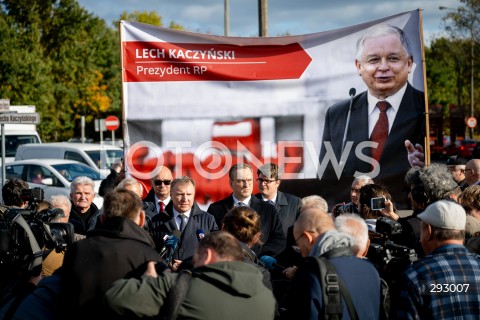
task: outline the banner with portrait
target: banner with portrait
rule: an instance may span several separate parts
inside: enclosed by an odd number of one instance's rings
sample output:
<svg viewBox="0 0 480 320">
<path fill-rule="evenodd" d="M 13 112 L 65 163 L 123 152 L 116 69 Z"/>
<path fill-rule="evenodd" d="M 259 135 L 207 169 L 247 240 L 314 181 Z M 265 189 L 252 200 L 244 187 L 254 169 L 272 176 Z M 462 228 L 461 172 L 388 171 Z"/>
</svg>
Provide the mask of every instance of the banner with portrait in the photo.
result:
<svg viewBox="0 0 480 320">
<path fill-rule="evenodd" d="M 231 192 L 228 183 L 228 170 L 232 164 L 242 161 L 250 163 L 255 169 L 266 162 L 276 162 L 283 170 L 283 187 L 299 195 L 320 194 L 333 203 L 349 193 L 339 181 L 337 192 L 332 182 L 344 180 L 351 182 L 354 176 L 337 176 L 336 180 L 323 179 L 325 167 L 319 161 L 327 109 L 337 102 L 349 99 L 353 87 L 357 95 L 367 89 L 355 66 L 356 43 L 365 31 L 372 26 L 383 24 L 395 26 L 402 30 L 409 40 L 413 57 L 413 65 L 408 79 L 410 84 L 419 91 L 424 91 L 423 41 L 421 34 L 421 11 L 413 10 L 373 21 L 330 31 L 295 36 L 273 37 L 225 37 L 170 29 L 139 23 L 120 21 L 121 40 L 124 141 L 127 152 L 127 164 L 130 175 L 144 181 L 148 189 L 148 181 L 158 165 L 167 165 L 173 170 L 174 176 L 189 175 L 197 182 L 197 201 L 202 204 L 221 199 Z M 402 144 L 398 148 L 399 156 L 408 157 L 405 148 Z"/>
</svg>

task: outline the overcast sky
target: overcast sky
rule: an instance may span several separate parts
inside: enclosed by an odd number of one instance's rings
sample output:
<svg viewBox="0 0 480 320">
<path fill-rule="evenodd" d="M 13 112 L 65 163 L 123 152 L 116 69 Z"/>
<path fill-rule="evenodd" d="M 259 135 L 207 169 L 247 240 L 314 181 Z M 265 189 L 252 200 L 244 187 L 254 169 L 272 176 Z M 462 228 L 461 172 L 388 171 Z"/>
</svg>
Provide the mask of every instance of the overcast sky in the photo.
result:
<svg viewBox="0 0 480 320">
<path fill-rule="evenodd" d="M 448 12 L 439 10 L 439 6 L 454 8 L 462 4 L 457 0 L 306 0 L 269 0 L 268 5 L 268 36 L 284 35 L 287 31 L 291 35 L 307 34 L 336 29 L 420 8 L 422 9 L 423 20 L 424 38 L 427 45 L 432 39 L 441 35 L 444 29 L 441 18 Z M 78 0 L 81 6 L 95 15 L 106 20 L 109 25 L 119 18 L 123 11 L 130 13 L 136 11 L 155 11 L 162 17 L 164 26 L 168 26 L 172 21 L 183 26 L 186 30 L 190 31 L 220 35 L 224 34 L 224 0 Z M 258 0 L 229 0 L 230 36 L 258 36 Z"/>
</svg>

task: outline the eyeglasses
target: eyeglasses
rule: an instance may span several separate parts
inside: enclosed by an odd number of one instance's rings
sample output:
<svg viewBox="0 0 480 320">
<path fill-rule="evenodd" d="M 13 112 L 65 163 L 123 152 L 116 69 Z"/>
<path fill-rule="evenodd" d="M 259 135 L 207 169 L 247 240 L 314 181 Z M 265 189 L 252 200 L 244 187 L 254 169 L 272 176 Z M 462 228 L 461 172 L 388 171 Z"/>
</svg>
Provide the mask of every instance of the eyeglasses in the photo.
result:
<svg viewBox="0 0 480 320">
<path fill-rule="evenodd" d="M 162 183 L 167 186 L 171 184 L 171 180 L 154 180 L 154 184 L 157 186 L 161 186 L 162 184 Z"/>
<path fill-rule="evenodd" d="M 262 184 L 264 183 L 269 184 L 278 180 L 273 179 L 271 180 L 259 178 L 256 180 Z"/>
</svg>

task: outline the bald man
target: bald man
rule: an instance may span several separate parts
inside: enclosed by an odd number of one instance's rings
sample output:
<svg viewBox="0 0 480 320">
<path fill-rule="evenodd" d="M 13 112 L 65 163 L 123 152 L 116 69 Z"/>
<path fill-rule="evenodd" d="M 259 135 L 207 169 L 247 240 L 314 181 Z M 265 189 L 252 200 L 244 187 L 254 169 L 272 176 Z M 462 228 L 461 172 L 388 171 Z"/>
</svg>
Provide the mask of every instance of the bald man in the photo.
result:
<svg viewBox="0 0 480 320">
<path fill-rule="evenodd" d="M 479 185 L 480 183 L 480 159 L 471 159 L 473 160 L 469 160 L 465 166 L 465 179 L 466 181 L 469 186 L 474 185 Z"/>
<path fill-rule="evenodd" d="M 314 319 L 323 318 L 325 312 L 324 293 L 318 271 L 317 260 L 311 257 L 325 256 L 336 270 L 336 272 L 348 291 L 359 319 L 378 319 L 380 307 L 380 279 L 378 273 L 371 263 L 362 259 L 355 257 L 351 249 L 352 241 L 348 235 L 340 233 L 336 230 L 332 219 L 324 210 L 313 208 L 301 212 L 294 226 L 294 232 L 295 240 L 302 255 L 307 258 L 306 263 L 298 268 L 292 281 L 292 288 L 285 300 L 285 312 L 281 317 L 287 319 Z M 342 298 L 342 315 L 347 316 L 349 312 L 346 304 Z"/>
<path fill-rule="evenodd" d="M 170 185 L 173 179 L 172 171 L 167 167 L 161 165 L 158 169 L 158 174 L 151 178 L 150 183 L 152 188 L 144 200 L 146 202 L 150 202 L 154 204 L 157 213 L 164 212 L 165 208 L 171 200 L 170 195 Z"/>
</svg>

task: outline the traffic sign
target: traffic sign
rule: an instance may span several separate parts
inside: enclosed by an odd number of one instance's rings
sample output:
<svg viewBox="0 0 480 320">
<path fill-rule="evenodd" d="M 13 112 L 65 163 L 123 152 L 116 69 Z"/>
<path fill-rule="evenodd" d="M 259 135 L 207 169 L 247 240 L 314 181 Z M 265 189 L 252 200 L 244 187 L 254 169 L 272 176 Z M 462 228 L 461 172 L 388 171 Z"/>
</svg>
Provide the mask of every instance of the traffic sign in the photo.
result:
<svg viewBox="0 0 480 320">
<path fill-rule="evenodd" d="M 105 126 L 107 130 L 112 131 L 116 130 L 119 128 L 120 124 L 118 117 L 114 116 L 108 116 L 105 120 Z"/>
<path fill-rule="evenodd" d="M 466 123 L 469 128 L 475 128 L 477 125 L 477 119 L 473 116 L 472 116 L 467 119 Z"/>
</svg>

